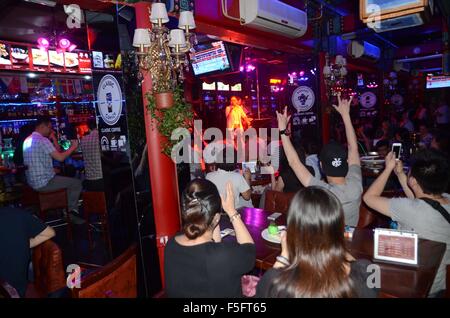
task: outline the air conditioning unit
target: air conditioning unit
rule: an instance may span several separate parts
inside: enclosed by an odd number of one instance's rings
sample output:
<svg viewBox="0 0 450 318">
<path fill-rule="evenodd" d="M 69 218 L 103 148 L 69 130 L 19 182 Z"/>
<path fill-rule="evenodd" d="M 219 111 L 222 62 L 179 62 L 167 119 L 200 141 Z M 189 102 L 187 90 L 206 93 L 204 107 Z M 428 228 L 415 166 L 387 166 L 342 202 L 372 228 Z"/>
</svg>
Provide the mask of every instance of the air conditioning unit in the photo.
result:
<svg viewBox="0 0 450 318">
<path fill-rule="evenodd" d="M 297 38 L 303 36 L 307 30 L 307 16 L 305 12 L 301 10 L 288 5 L 277 0 L 240 0 L 239 3 L 241 24 L 249 27 L 268 32 L 282 35 L 291 38 Z"/>
<path fill-rule="evenodd" d="M 348 54 L 354 58 L 359 58 L 374 62 L 378 61 L 379 60 L 381 56 L 381 52 L 380 48 L 372 44 L 365 41 L 361 43 L 362 42 L 356 41 L 351 41 L 348 46 Z"/>
</svg>

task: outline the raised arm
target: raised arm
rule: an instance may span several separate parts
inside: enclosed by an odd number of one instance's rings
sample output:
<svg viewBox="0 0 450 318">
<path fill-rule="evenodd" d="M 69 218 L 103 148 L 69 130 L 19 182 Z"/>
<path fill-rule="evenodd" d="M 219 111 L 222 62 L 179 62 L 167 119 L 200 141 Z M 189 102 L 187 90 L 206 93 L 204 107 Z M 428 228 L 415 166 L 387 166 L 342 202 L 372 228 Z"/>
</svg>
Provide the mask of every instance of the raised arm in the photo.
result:
<svg viewBox="0 0 450 318">
<path fill-rule="evenodd" d="M 351 121 L 350 112 L 350 107 L 352 99 L 351 96 L 349 100 L 343 99 L 342 100 L 339 92 L 338 97 L 338 106 L 332 105 L 335 109 L 342 117 L 345 128 L 346 135 L 348 146 L 348 162 L 349 166 L 352 165 L 356 165 L 360 166 L 360 160 L 356 135 L 353 125 Z"/>
<path fill-rule="evenodd" d="M 281 137 L 283 148 L 287 158 L 289 164 L 292 169 L 301 183 L 306 187 L 310 184 L 310 182 L 313 177 L 312 175 L 300 160 L 296 151 L 290 139 L 287 135 L 283 134 L 282 133 Z M 279 130 L 286 130 L 289 122 L 290 116 L 287 115 L 287 108 L 286 106 L 283 113 L 277 113 L 277 117 Z"/>
<path fill-rule="evenodd" d="M 58 161 L 62 162 L 74 152 L 75 152 L 78 147 L 78 140 L 73 140 L 72 139 L 70 148 L 66 151 L 64 152 L 60 152 L 57 150 L 51 153 L 52 158 Z"/>
<path fill-rule="evenodd" d="M 369 188 L 363 197 L 364 202 L 370 207 L 375 210 L 391 218 L 391 213 L 389 210 L 389 199 L 381 196 L 382 193 L 390 176 L 396 165 L 396 161 L 394 153 L 390 152 L 386 157 L 386 168 L 379 176 Z"/>
<path fill-rule="evenodd" d="M 396 164 L 394 171 L 403 190 L 405 194 L 408 198 L 414 199 L 415 197 L 414 193 L 413 192 L 409 187 L 407 183 L 407 177 L 403 169 L 403 165 L 402 161 L 398 160 L 397 159 Z"/>
<path fill-rule="evenodd" d="M 55 133 L 52 129 L 52 131 L 49 137 L 48 138 L 52 143 L 57 151 L 61 152 L 62 150 L 57 140 L 57 138 Z"/>
<path fill-rule="evenodd" d="M 249 232 L 241 218 L 239 212 L 237 212 L 235 208 L 233 187 L 231 183 L 232 182 L 228 182 L 226 186 L 226 197 L 221 196 L 223 209 L 227 214 L 230 218 L 230 220 L 234 228 L 236 235 L 236 239 L 239 244 L 244 244 L 249 243 L 254 244 L 253 238 L 251 236 Z"/>
</svg>

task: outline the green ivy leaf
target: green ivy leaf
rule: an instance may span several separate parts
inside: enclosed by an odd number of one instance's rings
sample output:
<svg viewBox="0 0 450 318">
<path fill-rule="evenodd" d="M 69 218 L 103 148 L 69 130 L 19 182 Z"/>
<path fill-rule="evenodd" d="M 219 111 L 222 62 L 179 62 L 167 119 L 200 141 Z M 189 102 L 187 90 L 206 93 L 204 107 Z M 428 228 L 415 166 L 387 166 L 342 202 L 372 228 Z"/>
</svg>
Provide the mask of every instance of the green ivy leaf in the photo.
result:
<svg viewBox="0 0 450 318">
<path fill-rule="evenodd" d="M 170 140 L 173 131 L 178 128 L 188 128 L 192 127 L 192 122 L 194 115 L 191 104 L 186 102 L 184 98 L 184 90 L 179 86 L 174 89 L 173 96 L 174 103 L 171 108 L 163 109 L 158 109 L 156 105 L 156 99 L 152 93 L 147 93 L 146 95 L 148 102 L 147 108 L 152 118 L 156 121 L 157 129 L 162 136 L 166 137 L 166 141 L 162 145 L 162 152 L 170 157 L 173 146 L 179 142 L 177 141 Z"/>
</svg>

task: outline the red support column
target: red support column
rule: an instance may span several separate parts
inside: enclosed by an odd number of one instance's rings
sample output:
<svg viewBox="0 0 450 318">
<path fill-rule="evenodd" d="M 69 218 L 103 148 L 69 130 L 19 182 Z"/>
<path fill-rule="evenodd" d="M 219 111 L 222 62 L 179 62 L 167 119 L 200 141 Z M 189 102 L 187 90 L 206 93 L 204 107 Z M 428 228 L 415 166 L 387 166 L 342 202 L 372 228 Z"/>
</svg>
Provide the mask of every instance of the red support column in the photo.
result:
<svg viewBox="0 0 450 318">
<path fill-rule="evenodd" d="M 330 114 L 327 112 L 328 104 L 327 92 L 324 79 L 323 78 L 323 69 L 326 63 L 325 52 L 319 52 L 319 69 L 320 75 L 319 73 L 320 83 L 320 92 L 321 116 L 322 140 L 324 144 L 328 143 L 330 139 Z"/>
<path fill-rule="evenodd" d="M 147 106 L 148 102 L 145 94 L 151 92 L 152 86 L 151 74 L 147 72 L 143 71 L 144 81 L 143 79 L 142 88 L 146 137 L 148 148 L 148 161 L 151 181 L 154 215 L 156 227 L 157 245 L 160 263 L 160 269 L 163 287 L 164 287 L 164 248 L 168 237 L 173 236 L 180 228 L 180 220 L 178 191 L 176 169 L 175 165 L 169 157 L 161 153 L 161 146 L 163 138 L 156 128 L 155 124 L 147 110 Z M 151 3 L 147 2 L 139 2 L 135 4 L 136 20 L 136 28 L 151 28 L 151 24 L 149 18 L 149 10 Z"/>
</svg>

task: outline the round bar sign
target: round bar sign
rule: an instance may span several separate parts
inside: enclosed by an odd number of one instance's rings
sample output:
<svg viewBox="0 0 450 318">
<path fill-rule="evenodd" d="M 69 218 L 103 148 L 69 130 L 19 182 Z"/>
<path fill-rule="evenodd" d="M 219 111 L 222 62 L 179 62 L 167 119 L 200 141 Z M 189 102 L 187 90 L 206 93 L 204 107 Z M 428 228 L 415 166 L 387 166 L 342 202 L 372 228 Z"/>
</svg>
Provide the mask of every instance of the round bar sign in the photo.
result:
<svg viewBox="0 0 450 318">
<path fill-rule="evenodd" d="M 304 86 L 300 86 L 293 91 L 291 99 L 293 105 L 297 110 L 297 112 L 305 112 L 310 110 L 313 106 L 315 102 L 315 96 L 314 92 L 310 87 Z"/>
<path fill-rule="evenodd" d="M 108 74 L 103 77 L 100 81 L 98 86 L 97 95 L 97 99 L 99 112 L 101 116 L 105 123 L 111 126 L 117 123 L 121 117 L 122 109 L 122 91 L 120 86 L 117 80 L 114 76 Z"/>
</svg>

